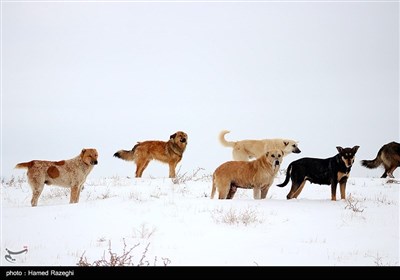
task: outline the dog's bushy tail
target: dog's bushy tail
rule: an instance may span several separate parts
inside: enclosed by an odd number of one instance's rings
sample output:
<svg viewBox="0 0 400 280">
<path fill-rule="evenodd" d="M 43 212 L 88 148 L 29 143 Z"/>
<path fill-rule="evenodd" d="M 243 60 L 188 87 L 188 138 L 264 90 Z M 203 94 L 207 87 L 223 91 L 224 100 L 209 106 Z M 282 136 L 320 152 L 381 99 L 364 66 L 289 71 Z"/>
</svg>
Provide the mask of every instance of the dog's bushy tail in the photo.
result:
<svg viewBox="0 0 400 280">
<path fill-rule="evenodd" d="M 376 168 L 382 164 L 382 157 L 383 149 L 381 148 L 378 152 L 378 153 L 375 159 L 371 160 L 362 160 L 361 163 L 362 166 L 372 169 Z"/>
<path fill-rule="evenodd" d="M 114 154 L 113 156 L 121 159 L 127 161 L 134 161 L 135 159 L 135 151 L 138 146 L 139 146 L 140 142 L 139 142 L 131 149 L 133 150 L 120 150 L 115 153 Z"/>
<path fill-rule="evenodd" d="M 286 177 L 284 182 L 280 184 L 277 184 L 278 187 L 283 187 L 287 185 L 289 181 L 291 173 L 292 165 L 293 164 L 289 164 L 289 165 L 286 172 Z"/>
<path fill-rule="evenodd" d="M 33 163 L 33 161 L 28 162 L 18 163 L 15 167 L 15 168 L 20 169 L 26 169 L 32 167 Z"/>
<path fill-rule="evenodd" d="M 235 143 L 236 142 L 228 141 L 226 140 L 224 136 L 228 133 L 230 133 L 230 131 L 226 130 L 224 130 L 220 132 L 219 136 L 219 140 L 222 145 L 226 147 L 233 147 Z"/>
</svg>

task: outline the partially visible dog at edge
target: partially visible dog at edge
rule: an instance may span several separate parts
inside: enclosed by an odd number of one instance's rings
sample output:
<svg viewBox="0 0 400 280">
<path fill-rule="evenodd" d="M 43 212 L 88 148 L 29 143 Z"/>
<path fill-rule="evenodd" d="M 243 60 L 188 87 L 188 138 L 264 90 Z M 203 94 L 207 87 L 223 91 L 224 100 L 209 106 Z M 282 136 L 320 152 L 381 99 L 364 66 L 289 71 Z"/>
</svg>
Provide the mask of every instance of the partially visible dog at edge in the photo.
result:
<svg viewBox="0 0 400 280">
<path fill-rule="evenodd" d="M 169 165 L 169 178 L 175 178 L 176 174 L 175 170 L 177 165 L 181 160 L 187 145 L 188 135 L 185 132 L 179 131 L 171 135 L 168 141 L 149 140 L 147 141 L 139 142 L 130 150 L 119 150 L 113 156 L 128 161 L 134 161 L 136 165 L 135 177 L 141 177 L 145 169 L 148 165 L 150 161 L 154 159 Z"/>
<path fill-rule="evenodd" d="M 340 189 L 341 199 L 346 199 L 345 190 L 346 192 L 346 186 L 355 157 L 357 151 L 360 146 L 355 146 L 352 148 L 343 148 L 338 145 L 337 149 L 339 153 L 332 157 L 324 159 L 314 158 L 302 158 L 292 162 L 288 165 L 285 181 L 277 186 L 282 187 L 286 186 L 289 181 L 289 177 L 292 181 L 291 189 L 287 196 L 287 199 L 297 198 L 302 190 L 307 180 L 311 183 L 323 185 L 331 185 L 331 200 L 336 201 L 336 194 L 337 184 L 340 183 Z"/>
<path fill-rule="evenodd" d="M 393 172 L 394 172 L 396 168 L 400 166 L 400 143 L 394 142 L 394 141 L 389 143 L 382 146 L 378 152 L 376 158 L 372 160 L 362 160 L 361 162 L 362 166 L 366 167 L 371 169 L 376 168 L 382 164 L 385 170 L 381 178 L 385 178 L 387 177 L 394 178 Z"/>
<path fill-rule="evenodd" d="M 285 156 L 291 153 L 299 153 L 301 152 L 298 146 L 298 142 L 288 139 L 273 139 L 251 140 L 231 141 L 227 141 L 224 136 L 231 131 L 226 130 L 222 130 L 219 135 L 219 139 L 220 143 L 224 146 L 233 148 L 232 152 L 233 160 L 238 161 L 247 161 L 258 158 L 264 154 L 265 152 L 277 149 L 283 151 Z"/>
<path fill-rule="evenodd" d="M 269 189 L 280 167 L 283 157 L 283 152 L 278 150 L 274 150 L 266 153 L 254 161 L 233 161 L 225 162 L 217 168 L 213 174 L 213 179 L 211 197 L 213 199 L 217 190 L 218 190 L 218 199 L 232 199 L 234 196 L 238 188 L 242 188 L 253 189 L 254 197 L 256 199 L 265 199 Z"/>
<path fill-rule="evenodd" d="M 94 166 L 98 164 L 98 154 L 96 149 L 82 149 L 81 153 L 77 156 L 68 160 L 55 161 L 33 160 L 28 162 L 18 163 L 14 168 L 24 169 L 28 169 L 27 173 L 28 181 L 32 190 L 31 206 L 37 206 L 38 200 L 44 188 L 44 185 L 55 185 L 70 188 L 71 190 L 70 199 L 70 203 L 78 203 L 81 190 L 88 175 L 90 173 Z"/>
</svg>

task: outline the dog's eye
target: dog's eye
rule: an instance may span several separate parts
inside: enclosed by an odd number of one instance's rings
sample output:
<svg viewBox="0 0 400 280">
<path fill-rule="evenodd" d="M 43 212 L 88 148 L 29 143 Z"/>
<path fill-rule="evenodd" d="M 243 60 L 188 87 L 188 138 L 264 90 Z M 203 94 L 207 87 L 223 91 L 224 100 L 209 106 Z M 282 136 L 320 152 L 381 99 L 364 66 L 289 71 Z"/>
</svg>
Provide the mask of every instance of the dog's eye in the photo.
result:
<svg viewBox="0 0 400 280">
<path fill-rule="evenodd" d="M 282 155 L 278 155 L 279 159 L 281 156 Z"/>
<path fill-rule="evenodd" d="M 275 158 L 275 155 L 272 155 L 273 158 Z"/>
</svg>

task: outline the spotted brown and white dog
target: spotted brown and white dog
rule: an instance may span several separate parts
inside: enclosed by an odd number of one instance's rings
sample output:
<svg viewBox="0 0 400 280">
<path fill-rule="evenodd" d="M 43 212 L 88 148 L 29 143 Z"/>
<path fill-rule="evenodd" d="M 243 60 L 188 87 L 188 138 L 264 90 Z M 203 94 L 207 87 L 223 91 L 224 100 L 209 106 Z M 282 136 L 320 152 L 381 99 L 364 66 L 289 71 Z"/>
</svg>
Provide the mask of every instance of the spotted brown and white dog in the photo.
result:
<svg viewBox="0 0 400 280">
<path fill-rule="evenodd" d="M 28 162 L 18 163 L 14 168 L 24 169 L 24 168 L 28 169 L 27 173 L 28 181 L 32 190 L 32 197 L 31 204 L 33 207 L 37 205 L 39 197 L 44 189 L 44 185 L 54 185 L 71 188 L 70 203 L 78 203 L 81 190 L 84 182 L 85 182 L 88 175 L 96 164 L 98 164 L 98 153 L 96 149 L 82 149 L 81 153 L 77 156 L 68 160 L 55 161 L 33 160 Z"/>
</svg>

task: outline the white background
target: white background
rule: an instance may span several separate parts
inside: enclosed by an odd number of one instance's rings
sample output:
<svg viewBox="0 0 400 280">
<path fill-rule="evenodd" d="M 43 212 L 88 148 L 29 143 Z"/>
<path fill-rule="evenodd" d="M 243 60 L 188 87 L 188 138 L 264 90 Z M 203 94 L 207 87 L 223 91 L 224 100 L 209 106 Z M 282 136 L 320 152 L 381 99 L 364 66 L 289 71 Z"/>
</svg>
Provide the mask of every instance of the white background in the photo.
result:
<svg viewBox="0 0 400 280">
<path fill-rule="evenodd" d="M 360 159 L 373 159 L 381 146 L 391 141 L 399 141 L 399 3 L 362 2 L 206 3 L 101 3 L 97 2 L 81 3 L 38 3 L 3 1 L 1 5 L 2 41 L 2 124 L 1 176 L 24 174 L 13 169 L 16 163 L 36 159 L 60 160 L 75 157 L 82 148 L 95 147 L 99 152 L 99 163 L 90 176 L 133 176 L 134 164 L 111 157 L 118 149 L 131 149 L 138 140 L 166 140 L 179 129 L 189 134 L 188 147 L 180 164 L 182 173 L 201 167 L 211 174 L 219 164 L 231 159 L 231 150 L 220 145 L 216 137 L 222 129 L 232 130 L 226 137 L 231 140 L 274 138 L 282 137 L 297 140 L 303 153 L 286 157 L 283 166 L 300 157 L 329 157 L 336 154 L 336 146 L 350 147 L 360 145 L 352 176 L 375 177 L 383 173 L 382 169 L 370 170 L 360 166 Z M 168 175 L 168 167 L 152 162 L 143 176 L 163 177 Z"/>
</svg>

